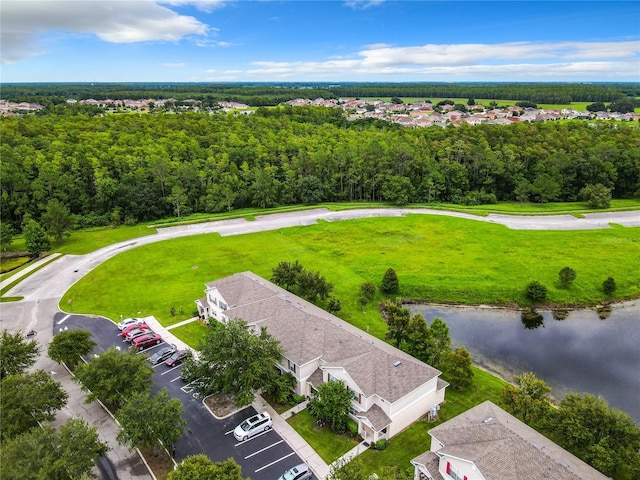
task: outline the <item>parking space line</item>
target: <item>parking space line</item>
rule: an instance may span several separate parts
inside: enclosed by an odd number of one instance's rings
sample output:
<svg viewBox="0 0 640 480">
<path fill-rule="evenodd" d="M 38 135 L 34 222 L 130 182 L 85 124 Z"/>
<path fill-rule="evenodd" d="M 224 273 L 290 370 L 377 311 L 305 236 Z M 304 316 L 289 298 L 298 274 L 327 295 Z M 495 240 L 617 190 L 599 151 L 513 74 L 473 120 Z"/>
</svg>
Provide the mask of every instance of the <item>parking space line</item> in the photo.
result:
<svg viewBox="0 0 640 480">
<path fill-rule="evenodd" d="M 253 453 L 249 455 L 244 457 L 246 459 L 263 452 L 279 444 L 284 442 L 284 440 L 281 440 L 277 442 L 264 448 Z"/>
<path fill-rule="evenodd" d="M 233 433 L 234 430 L 231 430 L 225 433 L 224 434 L 225 436 L 230 434 Z"/>
<path fill-rule="evenodd" d="M 165 372 L 160 375 L 163 376 L 171 372 L 177 368 L 179 368 L 179 366 L 175 366 L 175 367 L 170 368 L 170 370 L 168 370 Z"/>
<path fill-rule="evenodd" d="M 149 347 L 148 347 L 138 351 L 137 354 L 145 353 L 150 351 L 164 344 L 164 342 L 162 342 Z"/>
<path fill-rule="evenodd" d="M 281 458 L 261 467 L 254 471 L 257 473 L 262 470 L 267 468 L 287 458 L 295 454 L 295 452 L 291 452 L 291 453 Z"/>
<path fill-rule="evenodd" d="M 59 321 L 58 320 L 57 325 L 60 325 L 61 324 L 71 316 L 71 314 L 69 314 L 67 315 Z"/>
<path fill-rule="evenodd" d="M 175 378 L 171 380 L 170 379 L 170 383 L 172 383 L 182 378 L 180 377 L 182 376 L 179 376 Z"/>
<path fill-rule="evenodd" d="M 260 433 L 255 435 L 244 441 L 238 442 L 240 443 L 235 444 L 235 447 L 239 446 L 239 445 L 248 443 L 248 442 L 270 432 L 272 430 L 271 428 L 269 429 L 264 431 Z"/>
</svg>

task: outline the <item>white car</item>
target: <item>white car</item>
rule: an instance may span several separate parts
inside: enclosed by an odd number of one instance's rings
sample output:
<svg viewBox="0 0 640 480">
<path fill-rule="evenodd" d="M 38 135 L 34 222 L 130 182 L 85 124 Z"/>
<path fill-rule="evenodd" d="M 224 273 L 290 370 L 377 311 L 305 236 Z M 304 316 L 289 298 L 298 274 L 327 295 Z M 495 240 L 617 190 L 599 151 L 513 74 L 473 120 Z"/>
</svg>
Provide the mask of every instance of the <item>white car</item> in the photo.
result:
<svg viewBox="0 0 640 480">
<path fill-rule="evenodd" d="M 117 324 L 117 329 L 121 330 L 125 327 L 132 324 L 138 324 L 143 323 L 143 320 L 135 318 L 126 318 Z"/>
<path fill-rule="evenodd" d="M 251 417 L 245 420 L 234 429 L 234 437 L 239 441 L 244 441 L 257 434 L 266 431 L 270 429 L 272 425 L 272 420 L 268 412 L 262 412 Z"/>
<path fill-rule="evenodd" d="M 312 474 L 307 464 L 303 463 L 292 468 L 286 471 L 278 480 L 308 480 L 312 478 Z"/>
</svg>

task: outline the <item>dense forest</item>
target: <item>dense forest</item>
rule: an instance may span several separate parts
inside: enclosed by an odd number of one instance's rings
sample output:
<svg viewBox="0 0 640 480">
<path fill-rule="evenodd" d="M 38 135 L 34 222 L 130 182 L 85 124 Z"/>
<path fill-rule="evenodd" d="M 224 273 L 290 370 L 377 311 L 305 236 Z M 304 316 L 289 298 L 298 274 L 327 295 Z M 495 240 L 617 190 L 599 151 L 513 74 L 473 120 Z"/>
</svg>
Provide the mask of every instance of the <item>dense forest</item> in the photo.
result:
<svg viewBox="0 0 640 480">
<path fill-rule="evenodd" d="M 63 103 L 70 98 L 78 100 L 92 98 L 97 100 L 114 99 L 142 99 L 149 98 L 164 99 L 173 98 L 179 101 L 192 98 L 202 101 L 204 105 L 212 105 L 220 101 L 234 101 L 254 106 L 272 106 L 297 98 L 389 97 L 436 98 L 476 98 L 502 100 L 518 100 L 551 104 L 568 104 L 572 102 L 611 102 L 626 96 L 640 96 L 640 84 L 556 84 L 542 83 L 520 84 L 437 84 L 433 83 L 359 84 L 332 85 L 324 83 L 300 84 L 291 83 L 275 84 L 260 83 L 256 84 L 143 83 L 119 84 L 62 84 L 10 84 L 2 86 L 2 99 L 16 102 L 35 102 L 48 106 Z"/>
<path fill-rule="evenodd" d="M 177 114 L 63 115 L 30 115 L 1 118 L 1 218 L 19 231 L 26 213 L 38 221 L 51 199 L 57 199 L 73 214 L 77 227 L 146 221 L 195 212 L 216 212 L 251 206 L 262 208 L 290 204 L 310 204 L 326 201 L 386 201 L 396 204 L 442 202 L 469 204 L 490 203 L 500 200 L 575 201 L 584 187 L 599 184 L 609 189 L 616 199 L 640 194 L 640 131 L 637 124 L 591 124 L 582 121 L 463 127 L 409 129 L 379 121 L 346 122 L 340 110 L 317 107 L 259 108 L 253 115 L 231 115 L 190 112 Z"/>
</svg>

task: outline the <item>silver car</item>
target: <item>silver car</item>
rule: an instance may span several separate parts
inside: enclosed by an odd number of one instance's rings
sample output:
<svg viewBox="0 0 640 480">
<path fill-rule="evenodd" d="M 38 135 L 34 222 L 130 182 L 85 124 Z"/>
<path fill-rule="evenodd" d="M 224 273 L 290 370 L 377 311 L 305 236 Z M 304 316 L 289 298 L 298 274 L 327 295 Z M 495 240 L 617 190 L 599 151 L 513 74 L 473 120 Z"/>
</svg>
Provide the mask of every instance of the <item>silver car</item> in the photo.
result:
<svg viewBox="0 0 640 480">
<path fill-rule="evenodd" d="M 292 468 L 284 472 L 282 476 L 278 480 L 308 480 L 312 478 L 312 473 L 309 468 L 307 464 L 303 463 Z"/>
<path fill-rule="evenodd" d="M 160 363 L 164 361 L 172 355 L 178 348 L 174 345 L 170 345 L 157 350 L 154 354 L 149 357 L 150 362 L 155 365 Z"/>
</svg>

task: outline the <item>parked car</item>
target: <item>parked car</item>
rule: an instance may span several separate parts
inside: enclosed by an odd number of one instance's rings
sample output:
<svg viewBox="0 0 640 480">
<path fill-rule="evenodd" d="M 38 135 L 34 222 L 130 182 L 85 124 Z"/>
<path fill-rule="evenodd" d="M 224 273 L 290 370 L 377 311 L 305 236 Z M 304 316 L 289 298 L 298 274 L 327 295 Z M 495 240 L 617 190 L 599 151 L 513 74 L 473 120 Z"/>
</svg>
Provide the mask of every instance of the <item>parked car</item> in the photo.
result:
<svg viewBox="0 0 640 480">
<path fill-rule="evenodd" d="M 126 337 L 126 341 L 131 343 L 135 338 L 144 335 L 148 334 L 153 333 L 151 329 L 147 327 L 145 328 L 135 329 L 129 332 Z"/>
<path fill-rule="evenodd" d="M 308 480 L 312 477 L 312 473 L 309 468 L 307 464 L 304 463 L 299 465 L 295 466 L 288 470 L 284 472 L 282 476 L 277 480 Z"/>
<path fill-rule="evenodd" d="M 149 357 L 150 362 L 155 365 L 160 363 L 164 361 L 169 357 L 175 352 L 177 351 L 177 347 L 174 345 L 168 345 L 170 346 L 163 347 L 157 350 L 154 354 Z"/>
<path fill-rule="evenodd" d="M 257 434 L 269 430 L 272 425 L 272 420 L 268 412 L 261 412 L 245 420 L 234 429 L 234 437 L 239 441 L 245 441 Z"/>
<path fill-rule="evenodd" d="M 127 335 L 132 331 L 136 329 L 146 328 L 150 328 L 149 327 L 146 323 L 142 322 L 143 323 L 136 323 L 130 324 L 124 327 L 121 332 L 122 336 L 126 338 Z"/>
<path fill-rule="evenodd" d="M 189 354 L 189 350 L 179 350 L 175 352 L 170 356 L 170 357 L 166 359 L 165 364 L 166 365 L 170 367 L 176 366 L 181 364 L 187 356 Z"/>
<path fill-rule="evenodd" d="M 145 322 L 141 319 L 135 318 L 127 318 L 117 323 L 116 327 L 120 330 L 129 325 L 136 324 L 140 324 Z"/>
<path fill-rule="evenodd" d="M 150 346 L 155 345 L 159 345 L 163 341 L 161 336 L 156 333 L 152 333 L 143 335 L 137 337 L 132 340 L 132 346 L 138 350 L 142 350 Z"/>
</svg>

